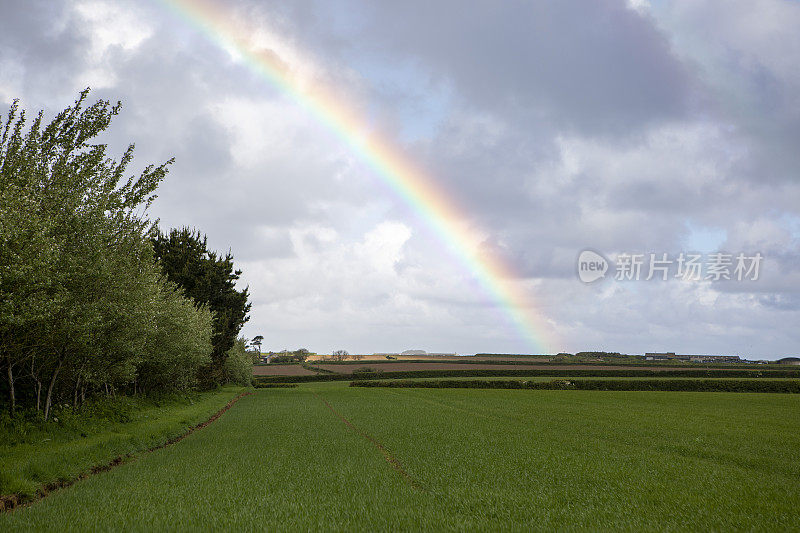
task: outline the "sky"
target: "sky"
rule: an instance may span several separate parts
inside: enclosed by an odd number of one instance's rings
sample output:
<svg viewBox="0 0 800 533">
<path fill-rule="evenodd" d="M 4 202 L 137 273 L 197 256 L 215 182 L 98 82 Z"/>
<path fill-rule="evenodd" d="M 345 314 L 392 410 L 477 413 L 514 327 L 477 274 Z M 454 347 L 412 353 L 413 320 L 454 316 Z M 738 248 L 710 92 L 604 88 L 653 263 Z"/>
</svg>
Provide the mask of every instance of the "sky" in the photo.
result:
<svg viewBox="0 0 800 533">
<path fill-rule="evenodd" d="M 704 1 L 462 1 L 251 0 L 203 1 L 217 10 L 206 28 L 165 0 L 3 0 L 0 21 L 0 113 L 18 98 L 23 108 L 52 116 L 91 86 L 91 99 L 122 100 L 123 110 L 103 139 L 116 155 L 135 142 L 135 168 L 176 158 L 149 214 L 164 228 L 190 226 L 206 233 L 213 249 L 232 252 L 253 305 L 243 336 L 263 335 L 265 350 L 305 348 L 322 353 L 338 349 L 366 353 L 422 349 L 435 352 L 550 353 L 592 350 L 738 355 L 756 360 L 796 355 L 800 346 L 800 36 L 800 2 L 790 0 Z M 297 95 L 320 88 L 360 122 L 362 135 L 377 135 L 456 208 L 449 223 L 464 229 L 472 262 L 459 255 L 454 236 L 437 230 L 438 214 L 414 208 L 348 140 L 303 104 Z M 704 269 L 700 279 L 684 279 L 674 270 L 646 281 L 652 253 L 676 266 L 680 254 L 700 253 Z M 508 302 L 487 288 L 473 266 L 490 260 L 505 267 L 491 276 L 532 319 L 521 325 L 511 319 Z M 256 69 L 236 43 L 242 42 L 280 67 L 296 89 L 288 91 Z M 588 283 L 579 277 L 578 256 L 587 249 L 607 260 L 606 276 Z M 758 275 L 735 279 L 737 255 L 761 258 Z M 709 268 L 717 251 L 731 258 L 730 279 L 714 279 Z M 641 279 L 620 279 L 626 255 L 644 257 Z M 212 29 L 224 22 L 234 33 L 226 40 Z"/>
</svg>

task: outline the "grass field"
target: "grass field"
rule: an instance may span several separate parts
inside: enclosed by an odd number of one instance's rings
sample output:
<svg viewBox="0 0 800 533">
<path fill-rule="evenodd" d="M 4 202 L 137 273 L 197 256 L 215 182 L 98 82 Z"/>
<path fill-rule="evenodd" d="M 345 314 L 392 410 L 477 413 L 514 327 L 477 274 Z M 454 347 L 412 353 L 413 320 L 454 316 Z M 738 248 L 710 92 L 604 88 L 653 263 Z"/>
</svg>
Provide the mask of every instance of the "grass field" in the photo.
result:
<svg viewBox="0 0 800 533">
<path fill-rule="evenodd" d="M 420 529 L 540 530 L 569 529 L 795 531 L 800 527 L 800 458 L 800 396 L 768 394 L 425 389 L 350 389 L 346 383 L 312 383 L 289 389 L 264 389 L 241 400 L 216 422 L 179 442 L 57 492 L 27 508 L 0 515 L 0 530 L 166 529 L 353 530 Z"/>
<path fill-rule="evenodd" d="M 43 486 L 62 481 L 70 481 L 100 465 L 106 465 L 116 458 L 138 453 L 162 444 L 185 433 L 188 428 L 205 421 L 244 389 L 240 387 L 225 387 L 212 392 L 196 393 L 186 397 L 170 397 L 159 400 L 124 397 L 115 402 L 105 402 L 103 410 L 92 415 L 73 416 L 69 408 L 56 411 L 56 420 L 41 428 L 38 424 L 21 424 L 0 432 L 0 495 L 19 494 L 23 500 L 31 497 Z"/>
</svg>

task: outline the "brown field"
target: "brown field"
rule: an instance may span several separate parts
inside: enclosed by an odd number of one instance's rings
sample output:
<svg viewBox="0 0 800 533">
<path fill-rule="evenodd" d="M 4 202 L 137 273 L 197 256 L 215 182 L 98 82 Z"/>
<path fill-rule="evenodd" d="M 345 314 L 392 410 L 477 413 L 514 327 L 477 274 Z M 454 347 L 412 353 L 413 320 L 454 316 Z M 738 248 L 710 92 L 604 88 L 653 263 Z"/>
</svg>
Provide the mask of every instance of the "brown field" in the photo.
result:
<svg viewBox="0 0 800 533">
<path fill-rule="evenodd" d="M 434 362 L 445 361 L 526 361 L 534 363 L 539 362 L 547 362 L 550 357 L 542 356 L 463 356 L 458 355 L 454 356 L 420 355 L 396 355 L 394 360 L 401 361 L 430 361 Z M 363 355 L 359 360 L 360 362 L 381 361 L 388 361 L 384 355 Z M 331 356 L 321 355 L 316 355 L 308 357 L 308 363 L 321 363 Z M 348 361 L 354 361 L 351 355 L 345 360 Z"/>
<path fill-rule="evenodd" d="M 308 370 L 300 365 L 298 364 L 271 364 L 266 366 L 253 366 L 253 374 L 257 376 L 278 375 L 283 376 L 314 375 L 318 373 Z"/>
<path fill-rule="evenodd" d="M 530 365 L 518 364 L 510 365 L 478 363 L 474 364 L 464 363 L 450 363 L 422 362 L 418 363 L 408 362 L 400 362 L 396 363 L 385 363 L 371 367 L 386 372 L 429 370 L 568 370 L 581 369 L 604 370 L 632 369 L 628 367 L 614 365 Z M 349 364 L 345 365 L 333 364 L 314 364 L 315 367 L 341 374 L 348 374 L 358 369 L 369 367 L 369 363 L 362 365 Z M 660 371 L 685 370 L 681 367 L 663 367 L 656 366 L 648 367 L 642 366 L 635 369 Z"/>
</svg>

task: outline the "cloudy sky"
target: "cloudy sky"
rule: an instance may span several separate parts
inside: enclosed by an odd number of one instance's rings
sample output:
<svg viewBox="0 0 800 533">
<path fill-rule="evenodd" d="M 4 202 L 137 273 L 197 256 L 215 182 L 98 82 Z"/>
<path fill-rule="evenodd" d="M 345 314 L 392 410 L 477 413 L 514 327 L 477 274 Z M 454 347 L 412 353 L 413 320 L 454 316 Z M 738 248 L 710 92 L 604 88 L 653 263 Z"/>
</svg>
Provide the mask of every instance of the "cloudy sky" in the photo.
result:
<svg viewBox="0 0 800 533">
<path fill-rule="evenodd" d="M 509 266 L 515 277 L 504 280 L 538 318 L 530 341 L 430 224 L 330 128 L 252 66 L 243 56 L 162 0 L 102 1 L 3 0 L 0 9 L 0 112 L 18 97 L 24 109 L 56 112 L 72 102 L 83 87 L 92 87 L 92 97 L 123 101 L 123 110 L 106 139 L 117 153 L 135 141 L 137 166 L 176 159 L 150 214 L 165 226 L 193 226 L 207 233 L 212 247 L 232 251 L 252 292 L 253 308 L 244 335 L 263 334 L 267 349 L 306 347 L 323 353 L 335 349 L 370 353 L 414 348 L 464 353 L 602 350 L 732 354 L 769 359 L 796 354 L 800 346 L 800 36 L 800 2 L 787 0 L 697 1 L 486 1 L 226 0 L 219 13 L 303 83 L 321 85 L 437 185 L 460 211 L 459 223 L 481 238 L 481 252 Z M 716 251 L 734 254 L 730 280 L 645 279 L 649 254 L 702 253 L 705 268 Z M 611 260 L 607 276 L 591 284 L 578 280 L 576 258 L 589 248 Z M 614 280 L 619 254 L 646 254 L 641 280 Z M 758 280 L 735 280 L 735 255 L 762 253 Z"/>
</svg>

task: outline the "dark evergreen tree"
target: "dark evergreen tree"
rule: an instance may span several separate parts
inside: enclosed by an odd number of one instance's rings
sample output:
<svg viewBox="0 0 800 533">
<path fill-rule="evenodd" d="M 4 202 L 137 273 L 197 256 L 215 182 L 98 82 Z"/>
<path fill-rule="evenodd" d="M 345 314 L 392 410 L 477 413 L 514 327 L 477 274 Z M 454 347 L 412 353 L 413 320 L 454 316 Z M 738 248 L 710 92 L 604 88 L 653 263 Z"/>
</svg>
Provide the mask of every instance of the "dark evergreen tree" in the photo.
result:
<svg viewBox="0 0 800 533">
<path fill-rule="evenodd" d="M 225 374 L 225 363 L 229 351 L 234 345 L 242 327 L 249 318 L 247 314 L 250 309 L 248 289 L 237 291 L 235 284 L 241 274 L 241 270 L 234 270 L 233 257 L 230 252 L 223 256 L 208 250 L 206 236 L 188 228 L 170 230 L 169 234 L 164 234 L 157 230 L 152 237 L 153 249 L 164 273 L 169 280 L 181 287 L 185 295 L 193 299 L 198 307 L 207 306 L 213 314 L 212 359 L 210 366 L 202 371 L 201 380 L 209 385 L 223 383 Z"/>
</svg>

